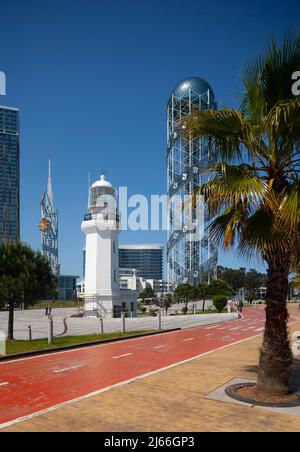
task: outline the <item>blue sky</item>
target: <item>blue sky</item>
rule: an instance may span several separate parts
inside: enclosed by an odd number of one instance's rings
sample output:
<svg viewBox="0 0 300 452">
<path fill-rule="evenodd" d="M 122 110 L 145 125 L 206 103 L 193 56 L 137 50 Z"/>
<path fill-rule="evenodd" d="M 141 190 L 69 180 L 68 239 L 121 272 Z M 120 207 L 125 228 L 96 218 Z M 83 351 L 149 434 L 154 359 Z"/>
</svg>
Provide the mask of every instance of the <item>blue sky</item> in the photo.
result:
<svg viewBox="0 0 300 452">
<path fill-rule="evenodd" d="M 83 238 L 80 228 L 87 201 L 87 174 L 91 168 L 95 180 L 103 169 L 107 170 L 111 181 L 118 186 L 128 186 L 129 194 L 163 194 L 166 190 L 166 145 L 165 108 L 170 92 L 181 79 L 193 75 L 205 78 L 212 85 L 219 103 L 237 106 L 237 96 L 241 89 L 239 78 L 242 65 L 262 49 L 266 40 L 273 36 L 281 37 L 285 27 L 292 26 L 299 29 L 299 3 L 295 1 L 229 1 L 127 0 L 42 0 L 16 0 L 1 3 L 0 36 L 0 69 L 7 74 L 7 96 L 0 99 L 0 103 L 19 107 L 21 114 L 21 238 L 37 249 L 40 245 L 38 225 L 40 216 L 39 203 L 47 182 L 47 160 L 52 158 L 55 201 L 60 213 L 60 258 L 63 273 L 81 274 Z M 166 242 L 165 233 L 122 233 L 121 242 Z M 238 267 L 243 265 L 260 269 L 260 262 L 237 260 L 233 253 L 220 252 L 220 264 Z"/>
</svg>

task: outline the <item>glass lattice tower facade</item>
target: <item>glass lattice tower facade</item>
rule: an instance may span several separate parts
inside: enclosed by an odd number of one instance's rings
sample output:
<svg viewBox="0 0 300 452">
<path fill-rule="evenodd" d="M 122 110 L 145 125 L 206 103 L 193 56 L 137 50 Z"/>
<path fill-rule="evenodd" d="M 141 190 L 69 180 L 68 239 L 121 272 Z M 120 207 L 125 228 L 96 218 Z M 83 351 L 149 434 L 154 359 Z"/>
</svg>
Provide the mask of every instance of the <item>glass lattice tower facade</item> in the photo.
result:
<svg viewBox="0 0 300 452">
<path fill-rule="evenodd" d="M 20 177 L 19 162 L 20 158 L 19 141 L 19 110 L 14 108 L 0 106 L 0 243 L 3 243 L 4 241 L 13 242 L 20 239 L 20 209 L 19 205 Z"/>
<path fill-rule="evenodd" d="M 215 161 L 215 154 L 204 138 L 195 138 L 188 134 L 184 127 L 184 118 L 188 117 L 194 110 L 205 110 L 217 108 L 213 91 L 210 85 L 204 80 L 196 77 L 192 77 L 179 83 L 172 93 L 167 106 L 167 141 L 168 194 L 169 202 L 168 210 L 169 224 L 167 254 L 167 261 L 168 281 L 175 287 L 182 283 L 198 284 L 202 282 L 209 282 L 214 276 L 217 264 L 217 248 L 208 235 L 207 230 L 210 220 L 208 209 L 200 199 L 196 204 L 191 204 L 187 226 L 186 214 L 181 211 L 180 206 L 185 205 L 185 201 L 191 197 L 197 188 L 208 181 L 213 175 L 207 171 Z M 181 200 L 174 203 L 174 199 Z"/>
</svg>

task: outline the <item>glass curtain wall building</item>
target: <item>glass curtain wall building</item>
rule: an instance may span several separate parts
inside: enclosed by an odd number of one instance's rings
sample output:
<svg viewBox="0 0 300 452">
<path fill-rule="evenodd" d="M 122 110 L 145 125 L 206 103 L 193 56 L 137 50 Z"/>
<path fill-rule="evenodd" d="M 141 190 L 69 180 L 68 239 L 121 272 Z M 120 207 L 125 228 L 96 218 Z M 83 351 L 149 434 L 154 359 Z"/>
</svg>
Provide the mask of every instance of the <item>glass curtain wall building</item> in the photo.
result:
<svg viewBox="0 0 300 452">
<path fill-rule="evenodd" d="M 164 258 L 164 249 L 163 245 L 143 244 L 138 245 L 119 245 L 119 267 L 123 269 L 134 269 L 139 271 L 140 276 L 146 279 L 163 280 Z"/>
<path fill-rule="evenodd" d="M 195 110 L 217 109 L 214 93 L 211 87 L 204 79 L 192 77 L 179 83 L 173 91 L 167 105 L 167 140 L 168 195 L 169 201 L 168 211 L 169 223 L 167 254 L 167 261 L 168 281 L 174 288 L 182 283 L 197 284 L 210 281 L 214 276 L 217 263 L 217 247 L 210 239 L 207 233 L 207 227 L 210 221 L 208 210 L 200 198 L 196 204 L 190 204 L 188 219 L 182 208 L 191 197 L 197 188 L 209 180 L 213 176 L 206 171 L 215 161 L 215 155 L 205 139 L 192 137 L 185 129 L 183 120 Z"/>
<path fill-rule="evenodd" d="M 20 239 L 20 207 L 19 197 L 20 185 L 19 162 L 20 158 L 19 141 L 19 110 L 14 108 L 0 106 L 0 243 L 5 241 L 12 242 Z"/>
</svg>

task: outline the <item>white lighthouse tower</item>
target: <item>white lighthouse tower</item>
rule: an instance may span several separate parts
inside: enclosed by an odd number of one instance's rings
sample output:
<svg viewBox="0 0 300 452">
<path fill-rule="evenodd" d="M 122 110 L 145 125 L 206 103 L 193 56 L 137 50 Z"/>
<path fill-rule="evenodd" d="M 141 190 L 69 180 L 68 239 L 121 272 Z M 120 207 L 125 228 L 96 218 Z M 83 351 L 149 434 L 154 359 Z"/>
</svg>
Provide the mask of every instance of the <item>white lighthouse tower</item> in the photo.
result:
<svg viewBox="0 0 300 452">
<path fill-rule="evenodd" d="M 119 286 L 119 254 L 118 256 L 119 217 L 116 199 L 116 191 L 112 185 L 106 180 L 104 175 L 90 187 L 89 198 L 88 213 L 85 217 L 81 227 L 86 237 L 85 278 L 85 309 L 86 313 L 93 315 L 97 314 L 103 316 L 114 316 L 114 312 L 119 312 L 122 307 L 121 294 Z"/>
</svg>

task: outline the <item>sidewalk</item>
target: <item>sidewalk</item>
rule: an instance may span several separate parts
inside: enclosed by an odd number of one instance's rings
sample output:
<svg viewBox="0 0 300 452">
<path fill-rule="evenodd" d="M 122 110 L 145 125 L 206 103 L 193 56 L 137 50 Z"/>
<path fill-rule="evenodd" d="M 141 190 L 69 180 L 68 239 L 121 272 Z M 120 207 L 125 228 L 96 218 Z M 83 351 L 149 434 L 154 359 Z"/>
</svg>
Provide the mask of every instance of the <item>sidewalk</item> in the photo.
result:
<svg viewBox="0 0 300 452">
<path fill-rule="evenodd" d="M 67 317 L 67 323 L 68 329 L 64 336 L 73 336 L 101 334 L 100 322 L 98 318 L 70 318 L 70 316 L 76 314 L 76 308 L 66 309 L 55 308 L 52 312 L 54 320 L 54 335 L 60 335 L 64 330 L 64 325 L 63 321 Z M 24 312 L 20 311 L 16 311 L 15 316 L 15 340 L 28 340 L 28 326 L 31 326 L 33 340 L 34 339 L 46 338 L 48 334 L 48 317 L 45 316 L 45 310 L 25 310 Z M 162 329 L 187 328 L 227 321 L 230 319 L 235 320 L 237 316 L 235 313 L 229 314 L 225 313 L 221 314 L 212 314 L 167 316 L 162 315 Z M 126 331 L 132 331 L 156 330 L 158 322 L 157 317 L 137 317 L 135 318 L 126 318 Z M 121 319 L 112 319 L 106 318 L 104 321 L 104 333 L 114 333 L 121 332 L 122 328 L 122 324 Z M 7 333 L 8 317 L 8 312 L 0 312 L 0 331 Z"/>
<path fill-rule="evenodd" d="M 235 378 L 255 379 L 255 367 L 258 361 L 258 350 L 261 343 L 261 336 L 241 343 L 222 350 L 216 351 L 204 357 L 110 391 L 56 411 L 13 426 L 5 431 L 89 431 L 124 432 L 147 431 L 152 432 L 201 431 L 278 431 L 282 432 L 300 431 L 300 417 L 264 411 L 257 407 L 252 408 L 208 400 L 204 396 Z M 291 332 L 300 330 L 300 312 L 297 306 L 291 305 L 290 312 L 293 316 L 299 318 L 299 322 L 291 325 Z"/>
</svg>

